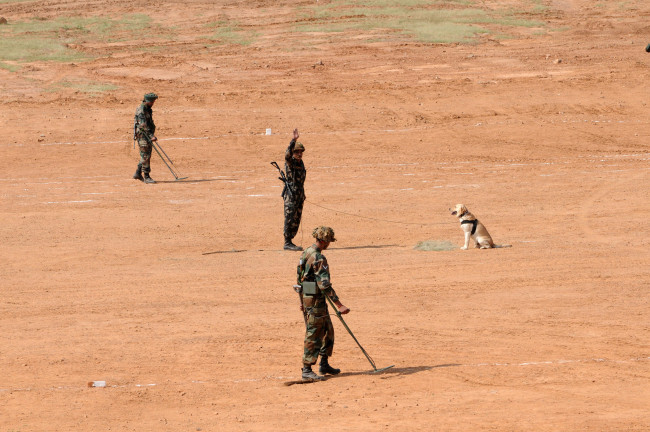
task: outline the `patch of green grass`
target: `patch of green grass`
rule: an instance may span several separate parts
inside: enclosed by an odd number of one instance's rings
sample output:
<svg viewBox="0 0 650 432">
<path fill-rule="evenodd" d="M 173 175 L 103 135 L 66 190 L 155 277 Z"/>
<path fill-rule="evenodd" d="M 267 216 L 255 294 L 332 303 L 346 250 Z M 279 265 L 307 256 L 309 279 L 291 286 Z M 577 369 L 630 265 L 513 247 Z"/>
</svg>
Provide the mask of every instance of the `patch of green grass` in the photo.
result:
<svg viewBox="0 0 650 432">
<path fill-rule="evenodd" d="M 426 241 L 422 241 L 418 242 L 414 248 L 415 250 L 426 251 L 447 251 L 459 249 L 456 245 L 448 241 L 432 240 L 428 240 Z"/>
<path fill-rule="evenodd" d="M 118 19 L 103 17 L 61 17 L 50 20 L 39 18 L 28 21 L 15 22 L 0 26 L 0 58 L 21 62 L 44 61 L 54 61 L 61 62 L 78 61 L 90 58 L 90 56 L 66 47 L 72 43 L 81 43 L 89 41 L 109 41 L 116 35 L 131 37 L 135 35 L 148 34 L 152 27 L 150 16 L 140 14 L 124 15 Z"/>
<path fill-rule="evenodd" d="M 140 47 L 136 48 L 137 50 L 142 52 L 157 53 L 167 48 L 168 47 L 162 46 L 143 46 L 145 47 Z"/>
<path fill-rule="evenodd" d="M 117 90 L 119 87 L 113 84 L 107 83 L 103 83 L 91 81 L 85 82 L 81 82 L 61 81 L 61 87 L 74 89 L 82 92 L 89 93 L 96 93 Z"/>
<path fill-rule="evenodd" d="M 65 62 L 78 61 L 88 58 L 82 53 L 69 49 L 58 40 L 26 36 L 15 38 L 0 38 L 0 58 L 6 60 L 23 62 L 44 61 L 50 61 Z"/>
<path fill-rule="evenodd" d="M 488 31 L 479 27 L 470 25 L 448 22 L 433 25 L 425 23 L 416 23 L 404 32 L 414 35 L 417 40 L 428 43 L 444 43 L 469 42 L 478 34 L 483 33 L 487 33 Z"/>
<path fill-rule="evenodd" d="M 389 41 L 389 39 L 385 38 L 369 38 L 364 41 L 367 43 L 384 43 Z"/>
<path fill-rule="evenodd" d="M 478 34 L 490 32 L 489 28 L 494 26 L 509 27 L 545 27 L 545 22 L 520 18 L 517 11 L 509 10 L 491 11 L 475 8 L 476 1 L 460 0 L 451 2 L 416 0 L 334 0 L 326 5 L 302 9 L 302 17 L 311 21 L 297 26 L 294 30 L 304 32 L 344 32 L 350 30 L 389 30 L 413 37 L 419 41 L 432 43 L 470 43 Z M 452 3 L 457 7 L 438 9 L 434 6 Z M 533 0 L 533 9 L 538 10 L 542 0 Z"/>
<path fill-rule="evenodd" d="M 20 70 L 20 66 L 9 64 L 2 62 L 0 62 L 0 69 L 4 69 L 10 71 L 10 72 L 14 72 Z"/>
<path fill-rule="evenodd" d="M 537 27 L 545 27 L 546 23 L 542 21 L 525 19 L 517 18 L 512 15 L 501 17 L 491 20 L 487 20 L 482 23 L 487 23 L 505 26 L 510 27 L 524 27 L 528 28 Z"/>
<path fill-rule="evenodd" d="M 405 7 L 426 6 L 450 4 L 461 5 L 469 5 L 475 3 L 470 0 L 434 0 L 436 1 L 428 0 L 334 0 L 331 4 L 346 5 L 359 5 L 369 7 Z"/>
<path fill-rule="evenodd" d="M 28 34 L 54 34 L 58 36 L 62 36 L 78 37 L 85 36 L 89 37 L 93 40 L 102 40 L 109 36 L 118 32 L 127 32 L 132 34 L 146 29 L 151 26 L 151 18 L 143 14 L 134 14 L 130 15 L 126 15 L 118 19 L 106 17 L 59 17 L 53 20 L 37 19 L 21 22 L 11 23 L 7 26 L 13 35 Z"/>
<path fill-rule="evenodd" d="M 322 32 L 326 33 L 341 32 L 354 28 L 351 25 L 338 23 L 326 26 L 321 25 L 317 24 L 311 24 L 299 25 L 294 28 L 297 32 L 317 33 Z"/>
<path fill-rule="evenodd" d="M 225 20 L 219 21 L 207 24 L 206 27 L 212 28 L 216 28 L 215 31 L 208 39 L 220 42 L 226 44 L 249 45 L 253 43 L 259 34 L 253 31 L 242 30 L 236 22 L 232 22 Z"/>
<path fill-rule="evenodd" d="M 375 9 L 362 8 L 360 9 L 349 9 L 344 13 L 337 12 L 338 17 L 350 16 L 355 18 L 330 24 L 308 24 L 297 27 L 298 31 L 317 32 L 343 32 L 349 30 L 361 30 L 370 31 L 380 29 L 386 29 L 395 30 L 404 34 L 414 36 L 417 40 L 425 42 L 436 43 L 467 42 L 477 34 L 485 32 L 482 28 L 469 24 L 482 16 L 485 12 L 478 10 L 466 10 L 457 12 L 436 10 L 417 10 L 407 14 L 399 8 Z M 333 12 L 330 17 L 334 17 Z"/>
<path fill-rule="evenodd" d="M 546 12 L 549 8 L 549 7 L 543 4 L 542 0 L 533 0 L 533 5 L 532 12 L 535 13 L 541 13 Z"/>
<path fill-rule="evenodd" d="M 93 81 L 72 81 L 64 80 L 54 84 L 54 85 L 47 90 L 51 92 L 56 92 L 62 89 L 72 89 L 84 93 L 95 94 L 110 91 L 116 90 L 120 87 L 109 83 L 104 83 Z"/>
</svg>

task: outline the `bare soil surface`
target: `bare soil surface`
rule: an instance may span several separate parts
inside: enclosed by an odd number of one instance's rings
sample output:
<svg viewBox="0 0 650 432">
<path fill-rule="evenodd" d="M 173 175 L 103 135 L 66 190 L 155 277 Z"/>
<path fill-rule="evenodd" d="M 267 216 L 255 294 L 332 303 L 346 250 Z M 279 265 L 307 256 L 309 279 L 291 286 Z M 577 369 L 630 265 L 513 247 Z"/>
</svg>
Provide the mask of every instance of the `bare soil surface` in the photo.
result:
<svg viewBox="0 0 650 432">
<path fill-rule="evenodd" d="M 518 29 L 509 40 L 480 36 L 475 44 L 428 44 L 397 35 L 370 43 L 361 33 L 308 33 L 291 31 L 300 19 L 294 9 L 314 2 L 51 0 L 0 4 L 0 14 L 10 22 L 41 17 L 148 14 L 158 23 L 177 28 L 174 37 L 78 43 L 73 48 L 95 58 L 73 63 L 34 62 L 12 72 L 0 68 L 0 218 L 0 431 L 269 431 L 273 430 L 414 431 L 650 431 L 650 240 L 648 94 L 650 56 L 643 49 L 650 39 L 648 2 L 544 1 L 546 32 Z M 326 252 L 336 290 L 351 313 L 344 319 L 379 367 L 396 366 L 377 375 L 335 316 L 336 346 L 331 363 L 345 372 L 324 382 L 287 386 L 283 383 L 299 379 L 304 329 L 293 284 L 299 253 L 283 251 L 281 185 L 269 161 L 281 162 L 294 127 L 306 147 L 307 201 L 297 243 L 307 248 L 315 225 L 332 225 L 338 240 Z M 160 143 L 187 180 L 178 183 L 154 153 L 151 186 L 131 179 L 139 157 L 131 142 L 133 114 L 145 92 L 160 94 L 153 111 Z M 460 251 L 464 235 L 447 208 L 464 202 L 505 249 Z M 202 25 L 225 15 L 261 35 L 251 44 L 216 44 L 196 35 Z M 96 94 L 55 85 L 60 81 L 112 83 L 117 89 Z M 455 250 L 421 251 L 413 248 L 421 240 L 455 244 Z M 521 6 L 526 1 L 485 1 L 481 7 Z M 107 381 L 105 389 L 86 386 L 95 380 Z"/>
</svg>

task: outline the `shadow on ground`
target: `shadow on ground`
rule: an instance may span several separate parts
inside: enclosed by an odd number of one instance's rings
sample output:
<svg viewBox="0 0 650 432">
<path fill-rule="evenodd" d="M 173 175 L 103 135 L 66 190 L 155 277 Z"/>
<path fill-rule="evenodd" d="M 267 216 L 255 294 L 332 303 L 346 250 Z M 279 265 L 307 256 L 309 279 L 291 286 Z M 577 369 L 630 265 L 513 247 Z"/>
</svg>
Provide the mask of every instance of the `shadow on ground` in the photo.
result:
<svg viewBox="0 0 650 432">
<path fill-rule="evenodd" d="M 335 375 L 328 375 L 325 380 L 336 379 L 355 376 L 366 375 L 375 375 L 380 376 L 383 380 L 397 376 L 404 376 L 435 369 L 462 366 L 461 364 L 449 363 L 451 364 L 444 364 L 429 366 L 420 366 L 396 368 L 392 367 L 389 369 L 383 370 L 379 367 L 378 372 L 372 370 L 357 372 L 346 372 Z M 284 385 L 289 386 L 297 384 L 304 384 L 318 382 L 317 380 L 296 380 L 294 381 L 289 381 L 284 383 Z"/>
<path fill-rule="evenodd" d="M 285 251 L 281 249 L 231 249 L 229 250 L 220 250 L 202 253 L 202 255 L 221 254 L 232 253 L 255 252 L 262 252 L 281 251 Z M 356 246 L 333 248 L 328 250 L 343 250 L 366 249 L 377 249 L 395 247 L 401 247 L 400 245 L 394 244 L 387 245 L 370 245 Z"/>
<path fill-rule="evenodd" d="M 230 178 L 207 179 L 196 179 L 182 178 L 184 179 L 172 180 L 156 180 L 156 183 L 168 184 L 171 183 L 194 183 L 203 182 L 224 181 L 234 181 L 238 179 Z"/>
<path fill-rule="evenodd" d="M 328 376 L 328 379 L 335 378 L 340 378 L 349 376 L 366 375 L 378 375 L 387 378 L 393 376 L 401 376 L 410 375 L 421 372 L 439 368 L 454 367 L 461 366 L 461 364 L 440 364 L 442 365 L 426 366 L 418 366 L 397 368 L 393 367 L 382 371 L 382 368 L 378 368 L 379 372 L 374 372 L 373 370 L 358 372 L 345 372 L 335 376 Z"/>
<path fill-rule="evenodd" d="M 396 247 L 401 247 L 401 245 L 393 244 L 388 244 L 384 245 L 365 245 L 355 246 L 343 247 L 339 247 L 327 248 L 330 250 L 344 250 L 365 249 L 378 249 Z"/>
</svg>

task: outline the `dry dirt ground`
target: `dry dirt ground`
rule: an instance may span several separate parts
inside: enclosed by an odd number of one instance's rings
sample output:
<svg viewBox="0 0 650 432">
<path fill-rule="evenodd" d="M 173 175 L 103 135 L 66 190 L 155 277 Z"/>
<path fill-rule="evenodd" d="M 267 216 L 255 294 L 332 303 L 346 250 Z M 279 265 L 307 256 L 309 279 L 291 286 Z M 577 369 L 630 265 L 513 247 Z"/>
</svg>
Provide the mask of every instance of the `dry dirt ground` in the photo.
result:
<svg viewBox="0 0 650 432">
<path fill-rule="evenodd" d="M 398 36 L 368 41 L 360 31 L 340 34 L 294 32 L 296 6 L 308 7 L 315 2 L 48 0 L 0 3 L 0 15 L 12 21 L 71 16 L 149 14 L 155 22 L 177 29 L 174 38 L 79 43 L 71 48 L 94 56 L 79 62 L 32 62 L 12 71 L 0 68 L 0 218 L 0 431 L 269 431 L 273 430 L 418 431 L 650 431 L 649 205 L 650 156 L 648 125 L 650 7 L 646 1 L 543 0 L 545 31 L 516 28 L 508 39 L 479 36 L 474 44 L 431 44 Z M 345 372 L 322 383 L 284 386 L 300 376 L 303 325 L 292 286 L 299 254 L 281 250 L 283 217 L 279 182 L 270 161 L 281 161 L 293 129 L 298 127 L 306 150 L 307 202 L 297 243 L 308 247 L 312 228 L 322 223 L 334 227 L 338 240 L 327 252 L 335 288 L 351 312 L 345 320 L 379 367 L 396 365 L 382 374 L 365 374 L 372 368 L 334 316 L 337 339 L 332 363 Z M 152 186 L 131 179 L 138 157 L 131 141 L 133 114 L 143 94 L 151 90 L 161 95 L 153 109 L 160 142 L 187 181 L 177 182 L 154 154 Z M 462 232 L 447 208 L 464 202 L 506 249 L 461 251 Z M 191 30 L 225 15 L 259 35 L 251 44 L 208 44 Z M 117 88 L 96 94 L 54 84 L 64 79 L 111 83 Z M 413 247 L 424 239 L 457 245 L 454 250 L 418 251 Z M 478 1 L 481 8 L 520 7 L 523 1 Z M 105 380 L 106 388 L 87 388 L 92 380 Z"/>
</svg>

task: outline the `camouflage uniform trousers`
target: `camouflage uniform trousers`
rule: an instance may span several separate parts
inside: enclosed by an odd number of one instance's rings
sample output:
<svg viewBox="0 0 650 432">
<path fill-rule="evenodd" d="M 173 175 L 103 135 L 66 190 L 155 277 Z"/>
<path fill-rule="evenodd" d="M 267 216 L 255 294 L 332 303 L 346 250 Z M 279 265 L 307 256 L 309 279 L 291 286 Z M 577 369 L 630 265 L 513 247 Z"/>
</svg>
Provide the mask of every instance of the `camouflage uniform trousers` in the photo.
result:
<svg viewBox="0 0 650 432">
<path fill-rule="evenodd" d="M 315 316 L 309 313 L 308 318 L 304 344 L 303 364 L 314 365 L 317 361 L 318 356 L 331 356 L 333 352 L 334 340 L 334 329 L 329 315 Z"/>
<path fill-rule="evenodd" d="M 140 152 L 140 160 L 139 164 L 142 168 L 142 172 L 145 174 L 149 174 L 151 170 L 150 165 L 150 161 L 152 153 L 152 145 L 149 144 L 145 138 L 139 136 L 138 141 L 137 139 Z"/>
<path fill-rule="evenodd" d="M 296 236 L 300 224 L 304 201 L 305 200 L 293 200 L 287 196 L 284 202 L 284 213 L 285 217 L 284 226 L 284 235 L 285 239 L 290 240 Z"/>
</svg>

